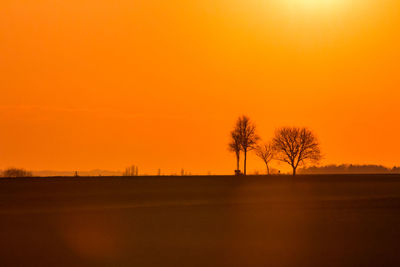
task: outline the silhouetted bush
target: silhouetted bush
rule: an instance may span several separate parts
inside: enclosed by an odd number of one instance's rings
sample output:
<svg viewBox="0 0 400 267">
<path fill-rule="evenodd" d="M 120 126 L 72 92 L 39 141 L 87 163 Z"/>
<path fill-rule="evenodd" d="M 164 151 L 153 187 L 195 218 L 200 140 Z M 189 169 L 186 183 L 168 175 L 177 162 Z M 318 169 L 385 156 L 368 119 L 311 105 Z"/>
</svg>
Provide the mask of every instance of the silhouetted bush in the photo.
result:
<svg viewBox="0 0 400 267">
<path fill-rule="evenodd" d="M 24 169 L 13 168 L 9 168 L 3 171 L 3 177 L 9 177 L 13 178 L 22 177 L 33 177 L 32 173 L 33 172 L 27 171 Z"/>
</svg>

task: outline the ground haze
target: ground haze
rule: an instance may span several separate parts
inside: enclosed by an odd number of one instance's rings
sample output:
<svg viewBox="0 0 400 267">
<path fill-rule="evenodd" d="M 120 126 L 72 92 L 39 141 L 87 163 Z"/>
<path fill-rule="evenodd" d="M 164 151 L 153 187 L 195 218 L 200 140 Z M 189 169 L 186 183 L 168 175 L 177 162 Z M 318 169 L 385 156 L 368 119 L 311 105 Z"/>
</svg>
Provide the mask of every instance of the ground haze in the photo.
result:
<svg viewBox="0 0 400 267">
<path fill-rule="evenodd" d="M 400 175 L 332 175 L 328 176 L 270 176 L 239 177 L 225 176 L 185 177 L 101 177 L 0 179 L 0 266 L 28 265 L 59 266 L 85 265 L 162 266 L 400 266 L 400 257 L 398 250 L 400 239 Z"/>
</svg>

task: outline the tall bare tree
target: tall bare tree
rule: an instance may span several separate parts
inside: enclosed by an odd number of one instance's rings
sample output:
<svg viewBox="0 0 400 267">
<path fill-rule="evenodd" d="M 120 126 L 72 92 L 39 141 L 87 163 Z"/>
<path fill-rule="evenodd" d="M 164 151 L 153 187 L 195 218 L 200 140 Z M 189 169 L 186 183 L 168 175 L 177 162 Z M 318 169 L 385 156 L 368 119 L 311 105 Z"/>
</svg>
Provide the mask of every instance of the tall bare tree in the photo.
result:
<svg viewBox="0 0 400 267">
<path fill-rule="evenodd" d="M 275 151 L 273 146 L 272 143 L 264 143 L 263 145 L 259 146 L 257 146 L 256 151 L 256 155 L 261 158 L 266 165 L 267 169 L 267 173 L 269 176 L 270 172 L 269 164 L 274 158 Z"/>
<path fill-rule="evenodd" d="M 134 165 L 131 166 L 126 168 L 123 174 L 123 176 L 138 176 L 138 167 Z"/>
<path fill-rule="evenodd" d="M 256 132 L 256 128 L 255 124 L 251 121 L 249 117 L 248 117 L 244 115 L 240 117 L 239 117 L 236 123 L 235 127 L 234 132 L 237 132 L 240 140 L 240 145 L 242 150 L 244 154 L 244 175 L 246 175 L 247 163 L 247 152 L 254 149 L 256 146 L 259 139 L 260 139 Z"/>
<path fill-rule="evenodd" d="M 240 159 L 241 145 L 240 136 L 238 132 L 234 130 L 234 131 L 231 132 L 231 141 L 229 144 L 229 150 L 235 153 L 236 157 L 237 164 L 236 171 L 239 171 L 240 169 Z"/>
<path fill-rule="evenodd" d="M 296 170 L 299 165 L 304 165 L 308 161 L 316 163 L 321 159 L 321 155 L 319 143 L 312 131 L 306 128 L 289 127 L 285 127 L 277 130 L 276 129 L 275 136 L 273 139 L 273 144 L 274 148 L 277 152 L 276 159 L 287 163 L 292 167 L 293 171 L 293 175 L 296 175 Z"/>
</svg>

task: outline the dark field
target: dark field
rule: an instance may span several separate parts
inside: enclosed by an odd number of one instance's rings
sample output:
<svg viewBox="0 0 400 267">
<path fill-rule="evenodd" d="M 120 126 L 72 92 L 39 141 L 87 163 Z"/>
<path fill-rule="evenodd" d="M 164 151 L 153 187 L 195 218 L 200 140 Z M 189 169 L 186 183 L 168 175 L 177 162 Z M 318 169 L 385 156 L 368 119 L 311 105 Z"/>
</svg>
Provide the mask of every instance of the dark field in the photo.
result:
<svg viewBox="0 0 400 267">
<path fill-rule="evenodd" d="M 130 266 L 400 266 L 400 176 L 390 175 L 340 175 L 336 176 L 299 176 L 295 178 L 285 176 L 265 177 L 192 177 L 82 178 L 0 179 L 0 266 L 71 266 L 75 265 Z"/>
</svg>

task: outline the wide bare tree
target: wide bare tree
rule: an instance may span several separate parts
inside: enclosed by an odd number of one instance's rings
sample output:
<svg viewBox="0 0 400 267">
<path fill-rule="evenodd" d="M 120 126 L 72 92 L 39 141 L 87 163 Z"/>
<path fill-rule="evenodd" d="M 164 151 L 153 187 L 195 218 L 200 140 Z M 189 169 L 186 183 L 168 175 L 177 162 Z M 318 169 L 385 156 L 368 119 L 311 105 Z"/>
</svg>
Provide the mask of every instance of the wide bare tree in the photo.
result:
<svg viewBox="0 0 400 267">
<path fill-rule="evenodd" d="M 235 153 L 236 157 L 237 164 L 236 171 L 239 172 L 240 170 L 240 159 L 241 145 L 240 136 L 238 132 L 234 130 L 234 131 L 231 132 L 231 141 L 229 144 L 229 149 L 230 151 Z"/>
<path fill-rule="evenodd" d="M 270 170 L 269 165 L 270 163 L 274 158 L 275 151 L 272 143 L 265 143 L 256 147 L 256 155 L 261 158 L 266 165 L 267 170 L 267 174 L 270 175 Z"/>
<path fill-rule="evenodd" d="M 292 167 L 293 171 L 293 175 L 296 175 L 296 171 L 299 165 L 304 166 L 307 161 L 317 163 L 321 158 L 321 154 L 319 142 L 312 131 L 306 128 L 289 127 L 285 127 L 277 130 L 276 129 L 275 136 L 273 139 L 273 146 L 277 153 L 276 155 L 276 159 L 287 163 Z"/>
<path fill-rule="evenodd" d="M 246 175 L 247 169 L 247 152 L 254 149 L 256 146 L 259 139 L 260 139 L 256 132 L 256 128 L 255 124 L 251 121 L 249 117 L 248 117 L 244 115 L 240 117 L 239 117 L 236 123 L 235 127 L 234 132 L 238 133 L 238 137 L 240 141 L 241 150 L 243 151 L 244 155 L 244 175 Z"/>
</svg>

